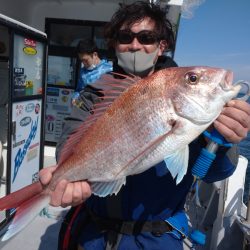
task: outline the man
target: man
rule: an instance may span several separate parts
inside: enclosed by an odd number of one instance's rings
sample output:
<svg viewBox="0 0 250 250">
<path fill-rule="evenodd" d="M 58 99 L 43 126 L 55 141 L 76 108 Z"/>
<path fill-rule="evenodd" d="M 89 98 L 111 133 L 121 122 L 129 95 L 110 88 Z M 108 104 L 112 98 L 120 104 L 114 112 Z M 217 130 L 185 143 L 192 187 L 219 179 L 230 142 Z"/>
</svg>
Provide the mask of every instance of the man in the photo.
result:
<svg viewBox="0 0 250 250">
<path fill-rule="evenodd" d="M 193 182 L 193 177 L 191 173 L 191 169 L 202 147 L 207 144 L 202 134 L 198 139 L 190 144 L 190 157 L 189 168 L 181 183 L 177 185 L 169 173 L 165 171 L 165 161 L 140 174 L 127 177 L 126 183 L 118 194 L 103 198 L 92 195 L 88 182 L 81 182 L 69 183 L 65 180 L 59 183 L 51 197 L 51 204 L 55 206 L 77 205 L 85 201 L 83 206 L 79 206 L 71 210 L 66 222 L 73 228 L 70 234 L 65 233 L 71 244 L 85 250 L 114 249 L 124 250 L 135 249 L 161 250 L 166 249 L 183 249 L 182 241 L 187 232 L 187 222 L 184 212 L 185 199 Z M 130 73 L 144 77 L 151 74 L 157 69 L 176 65 L 172 60 L 163 57 L 163 52 L 174 47 L 174 38 L 171 26 L 165 17 L 165 12 L 155 5 L 142 2 L 137 2 L 130 5 L 121 6 L 112 18 L 106 30 L 106 37 L 109 45 L 115 49 L 118 60 L 118 65 L 114 65 L 114 72 Z M 213 125 L 229 142 L 237 143 L 245 138 L 250 127 L 250 108 L 248 104 L 242 101 L 236 100 L 229 102 Z M 234 172 L 237 162 L 236 146 L 229 149 L 221 147 L 214 162 L 204 180 L 210 182 L 221 180 L 229 176 Z M 72 118 L 66 127 L 66 134 L 71 133 L 70 127 L 76 128 L 86 116 L 86 106 L 84 110 L 73 111 Z M 40 174 L 41 182 L 46 185 L 50 179 L 54 168 L 42 170 Z M 62 145 L 66 142 L 61 142 L 57 148 L 57 157 L 60 156 Z M 91 100 L 93 105 L 97 99 L 93 93 Z M 159 57 L 161 57 L 161 64 L 159 67 Z"/>
<path fill-rule="evenodd" d="M 100 59 L 98 52 L 98 49 L 95 43 L 92 39 L 83 39 L 85 40 L 80 40 L 76 48 L 76 51 L 80 60 L 82 64 L 82 66 L 80 70 L 80 74 L 79 79 L 77 85 L 76 91 L 73 96 L 72 99 L 73 104 L 76 104 L 77 100 L 79 96 L 79 92 L 88 85 L 90 85 L 96 82 L 96 80 L 100 78 L 102 74 L 112 71 L 112 65 L 108 61 L 104 59 Z"/>
</svg>

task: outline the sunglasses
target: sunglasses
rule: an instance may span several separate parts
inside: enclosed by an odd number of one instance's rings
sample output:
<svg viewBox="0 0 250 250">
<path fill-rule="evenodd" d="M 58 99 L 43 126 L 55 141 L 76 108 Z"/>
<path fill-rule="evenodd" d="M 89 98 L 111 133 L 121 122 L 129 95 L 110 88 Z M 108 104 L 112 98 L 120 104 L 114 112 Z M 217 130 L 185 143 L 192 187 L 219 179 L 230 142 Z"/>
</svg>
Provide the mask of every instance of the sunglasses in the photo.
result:
<svg viewBox="0 0 250 250">
<path fill-rule="evenodd" d="M 141 31 L 137 33 L 135 33 L 129 30 L 120 30 L 118 33 L 117 39 L 120 44 L 131 44 L 135 37 L 142 45 L 148 45 L 153 44 L 159 41 L 160 40 L 158 36 L 154 31 L 146 30 Z"/>
</svg>

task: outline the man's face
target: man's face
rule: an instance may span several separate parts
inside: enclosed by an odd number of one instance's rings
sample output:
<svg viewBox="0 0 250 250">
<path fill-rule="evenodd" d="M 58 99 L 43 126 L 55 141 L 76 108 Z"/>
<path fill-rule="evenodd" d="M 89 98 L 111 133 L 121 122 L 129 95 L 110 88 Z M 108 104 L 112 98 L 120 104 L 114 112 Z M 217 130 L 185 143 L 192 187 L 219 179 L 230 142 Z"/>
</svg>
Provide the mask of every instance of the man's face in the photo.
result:
<svg viewBox="0 0 250 250">
<path fill-rule="evenodd" d="M 78 54 L 80 60 L 83 64 L 85 68 L 88 68 L 94 64 L 96 64 L 96 56 L 97 56 L 95 52 L 93 54 L 79 53 Z"/>
<path fill-rule="evenodd" d="M 143 44 L 139 42 L 137 37 L 135 37 L 130 43 L 126 44 L 124 44 L 118 41 L 116 45 L 116 50 L 121 53 L 124 52 L 130 52 L 141 51 L 147 53 L 151 53 L 155 51 L 155 50 L 159 48 L 159 52 L 157 54 L 156 59 L 162 54 L 166 46 L 165 41 L 158 41 L 158 40 L 151 44 Z M 155 22 L 151 19 L 148 17 L 146 18 L 140 22 L 133 24 L 131 28 L 129 29 L 134 33 L 138 33 L 142 31 L 154 31 L 155 27 Z M 121 29 L 122 30 L 126 29 L 126 27 L 122 26 Z"/>
</svg>

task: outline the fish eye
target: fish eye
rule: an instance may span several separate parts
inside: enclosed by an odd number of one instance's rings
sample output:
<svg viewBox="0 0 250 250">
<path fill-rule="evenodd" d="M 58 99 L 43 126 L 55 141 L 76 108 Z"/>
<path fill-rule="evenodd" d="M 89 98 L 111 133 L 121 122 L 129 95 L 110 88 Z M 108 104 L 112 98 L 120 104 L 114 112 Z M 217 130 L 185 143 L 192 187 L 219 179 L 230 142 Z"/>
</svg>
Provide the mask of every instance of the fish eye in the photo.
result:
<svg viewBox="0 0 250 250">
<path fill-rule="evenodd" d="M 186 72 L 185 79 L 186 80 L 188 84 L 194 85 L 198 82 L 199 78 L 198 74 L 197 74 L 193 72 L 188 72 L 187 74 Z"/>
</svg>

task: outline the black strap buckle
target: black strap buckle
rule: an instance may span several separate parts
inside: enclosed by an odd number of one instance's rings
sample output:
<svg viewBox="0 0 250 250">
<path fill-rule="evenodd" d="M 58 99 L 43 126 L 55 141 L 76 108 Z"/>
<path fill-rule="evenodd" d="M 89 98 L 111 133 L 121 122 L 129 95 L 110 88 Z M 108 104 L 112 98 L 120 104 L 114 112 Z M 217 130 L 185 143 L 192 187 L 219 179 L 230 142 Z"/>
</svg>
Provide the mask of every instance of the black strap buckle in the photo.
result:
<svg viewBox="0 0 250 250">
<path fill-rule="evenodd" d="M 159 237 L 163 235 L 164 233 L 172 231 L 173 228 L 166 222 L 164 221 L 152 221 L 152 235 Z"/>
</svg>

